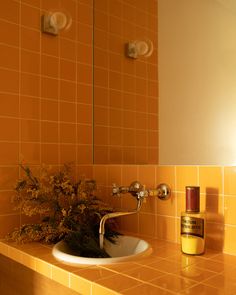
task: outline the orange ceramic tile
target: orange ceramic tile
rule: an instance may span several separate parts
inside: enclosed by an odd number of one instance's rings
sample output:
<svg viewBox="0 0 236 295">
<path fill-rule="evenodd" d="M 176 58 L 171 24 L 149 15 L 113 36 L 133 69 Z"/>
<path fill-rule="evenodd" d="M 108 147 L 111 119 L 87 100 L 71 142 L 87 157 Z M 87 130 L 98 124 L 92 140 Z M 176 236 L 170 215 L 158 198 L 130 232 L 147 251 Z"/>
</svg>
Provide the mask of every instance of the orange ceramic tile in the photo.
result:
<svg viewBox="0 0 236 295">
<path fill-rule="evenodd" d="M 31 5 L 31 6 L 40 7 L 40 0 L 22 0 L 22 3 L 25 3 Z"/>
<path fill-rule="evenodd" d="M 107 180 L 108 167 L 107 167 L 104 165 L 94 165 L 93 170 L 94 180 L 95 178 L 98 184 L 99 182 L 99 184 L 104 186 L 107 185 Z"/>
<path fill-rule="evenodd" d="M 199 261 L 201 262 L 196 263 L 196 265 L 198 268 L 202 268 L 202 269 L 211 271 L 217 273 L 222 272 L 227 269 L 230 268 L 232 269 L 232 266 L 228 265 L 224 265 L 223 263 L 215 261 L 203 260 Z"/>
<path fill-rule="evenodd" d="M 166 290 L 161 289 L 158 287 L 148 284 L 142 284 L 135 287 L 133 287 L 123 291 L 122 294 L 134 295 L 139 294 L 146 294 L 153 295 L 158 294 L 163 295 L 167 295 L 174 294 Z"/>
<path fill-rule="evenodd" d="M 1 42 L 7 44 L 5 45 L 19 46 L 19 27 L 18 25 L 0 20 L 0 38 Z"/>
<path fill-rule="evenodd" d="M 147 102 L 148 112 L 150 113 L 154 113 L 158 112 L 158 99 L 156 98 L 151 97 L 147 97 Z"/>
<path fill-rule="evenodd" d="M 62 0 L 61 2 L 61 6 L 69 13 L 73 20 L 74 19 L 75 21 L 76 17 L 76 13 L 77 5 L 78 5 L 76 1 L 71 0 L 67 1 L 68 0 Z"/>
<path fill-rule="evenodd" d="M 38 143 L 21 143 L 20 147 L 21 155 L 21 156 L 26 163 L 30 165 L 40 164 L 40 144 Z"/>
<path fill-rule="evenodd" d="M 236 207 L 236 197 L 234 196 L 225 196 L 224 199 L 224 222 L 227 224 L 236 225 L 236 217 L 235 213 Z"/>
<path fill-rule="evenodd" d="M 26 73 L 22 73 L 21 76 L 21 86 L 20 84 L 21 89 L 21 93 L 24 95 L 33 96 L 37 96 L 38 98 L 40 91 L 40 78 L 38 75 L 34 75 Z"/>
<path fill-rule="evenodd" d="M 93 55 L 92 46 L 91 46 L 84 44 L 80 44 L 77 49 L 77 61 L 80 63 L 82 63 L 90 65 L 92 64 Z"/>
<path fill-rule="evenodd" d="M 21 24 L 26 27 L 33 28 L 37 30 L 41 29 L 40 28 L 40 10 L 41 9 L 30 6 L 22 4 L 21 7 Z"/>
<path fill-rule="evenodd" d="M 22 48 L 30 50 L 39 52 L 40 50 L 40 31 L 38 31 L 30 29 L 23 27 L 21 27 L 21 42 Z"/>
<path fill-rule="evenodd" d="M 93 169 L 92 165 L 84 165 L 82 166 L 78 166 L 77 169 L 77 177 L 80 179 L 85 178 L 83 177 L 88 178 L 92 179 L 93 177 Z"/>
<path fill-rule="evenodd" d="M 44 261 L 39 259 L 35 259 L 35 270 L 45 276 L 49 278 L 51 278 L 52 268 L 52 266 L 48 263 L 47 263 Z"/>
<path fill-rule="evenodd" d="M 139 232 L 138 222 L 139 218 L 138 215 L 137 215 L 133 214 L 135 215 L 125 216 L 120 218 L 121 224 L 122 231 L 123 230 L 128 232 L 137 233 Z M 126 203 L 125 205 L 125 210 L 128 207 Z M 132 206 L 132 210 L 134 207 L 135 206 Z"/>
<path fill-rule="evenodd" d="M 122 185 L 129 185 L 134 181 L 138 180 L 138 167 L 134 165 L 126 165 L 122 166 Z"/>
<path fill-rule="evenodd" d="M 110 109 L 109 115 L 110 117 L 110 126 L 115 127 L 121 127 L 122 125 L 122 111 L 118 109 Z"/>
<path fill-rule="evenodd" d="M 2 242 L 0 242 L 0 252 L 3 256 L 4 255 L 8 257 L 9 248 L 7 244 Z"/>
<path fill-rule="evenodd" d="M 120 165 L 109 165 L 108 168 L 108 185 L 110 186 L 114 183 L 119 186 L 121 185 L 121 180 L 122 166 Z"/>
<path fill-rule="evenodd" d="M 0 151 L 1 149 L 0 157 L 0 161 L 1 165 L 18 165 L 19 161 L 19 143 L 14 143 L 0 142 Z"/>
<path fill-rule="evenodd" d="M 52 279 L 63 285 L 67 287 L 69 287 L 69 273 L 66 271 L 54 265 L 52 267 Z M 71 279 L 73 280 L 73 275 L 71 275 Z"/>
<path fill-rule="evenodd" d="M 91 49 L 91 44 L 93 43 L 92 39 L 93 35 L 92 33 L 93 31 L 91 27 L 91 26 L 84 24 L 80 23 L 77 28 L 77 38 L 78 42 L 83 43 L 81 44 L 89 45 Z M 94 38 L 96 38 L 96 35 L 94 35 Z M 96 28 L 94 30 L 98 31 Z"/>
<path fill-rule="evenodd" d="M 146 235 L 148 236 L 155 237 L 156 229 L 155 225 L 156 223 L 156 219 L 154 214 L 139 213 L 139 230 L 140 234 Z"/>
<path fill-rule="evenodd" d="M 111 290 L 112 289 L 109 289 L 98 284 L 94 284 L 96 283 L 92 284 L 92 290 L 91 288 L 92 292 L 91 290 L 92 293 L 90 294 L 103 295 L 116 295 L 120 294 L 116 292 Z"/>
<path fill-rule="evenodd" d="M 108 124 L 108 108 L 101 107 L 97 106 L 94 111 L 94 121 L 95 127 L 96 129 L 96 125 L 103 125 L 107 126 Z"/>
<path fill-rule="evenodd" d="M 54 38 L 51 36 L 47 34 L 42 34 L 41 37 L 41 50 L 43 54 L 53 55 L 54 56 L 58 56 L 59 54 L 59 40 Z"/>
<path fill-rule="evenodd" d="M 60 82 L 60 91 L 59 96 L 60 100 L 71 102 L 75 102 L 76 100 L 76 88 L 77 86 L 75 82 L 74 81 L 70 81 L 62 80 Z"/>
<path fill-rule="evenodd" d="M 230 167 L 224 167 L 224 193 L 227 195 L 236 195 L 236 167 L 234 166 Z"/>
<path fill-rule="evenodd" d="M 17 178 L 18 180 L 19 174 L 19 169 L 18 164 L 20 163 L 15 163 L 16 166 L 1 166 L 0 169 L 0 184 L 1 190 L 8 190 L 12 191 L 13 187 L 14 188 Z M 11 148 L 7 143 L 6 148 L 6 149 L 9 148 L 10 149 L 10 153 L 14 151 L 11 150 Z M 1 154 L 3 151 L 3 145 L 2 147 L 0 143 Z M 1 164 L 4 165 L 3 163 L 1 160 Z M 11 204 L 12 206 L 14 205 L 12 204 Z M 7 165 L 6 163 L 5 165 Z"/>
<path fill-rule="evenodd" d="M 181 295 L 190 295 L 188 294 L 195 295 L 199 295 L 197 294 L 206 295 L 225 295 L 224 291 L 202 284 L 199 284 L 191 288 L 185 290 L 179 293 Z"/>
<path fill-rule="evenodd" d="M 96 281 L 100 279 L 106 278 L 107 277 L 111 277 L 116 274 L 116 273 L 106 269 L 100 267 L 92 266 L 91 267 L 87 267 L 78 271 L 75 272 L 78 276 L 88 280 L 91 281 Z"/>
<path fill-rule="evenodd" d="M 197 283 L 189 279 L 184 278 L 174 275 L 169 274 L 153 280 L 152 279 L 151 283 L 159 287 L 175 292 L 179 292 L 192 286 Z"/>
<path fill-rule="evenodd" d="M 20 226 L 20 216 L 19 214 L 16 214 L 12 215 L 1 215 L 0 218 L 0 223 L 2 226 L 0 228 L 0 236 L 1 238 L 5 238 L 5 236 L 16 228 Z"/>
<path fill-rule="evenodd" d="M 185 187 L 191 185 L 198 185 L 198 170 L 196 166 L 176 166 L 176 189 L 179 191 L 185 192 Z"/>
<path fill-rule="evenodd" d="M 219 254 L 211 258 L 212 260 L 221 262 L 225 264 L 234 265 L 236 264 L 236 256 L 232 255 L 225 254 L 221 253 L 222 254 Z"/>
<path fill-rule="evenodd" d="M 177 274 L 180 275 L 182 277 L 187 278 L 199 283 L 202 282 L 211 277 L 214 277 L 215 275 L 215 273 L 214 272 L 199 268 L 194 265 L 191 265 L 181 269 L 181 271 Z"/>
<path fill-rule="evenodd" d="M 117 90 L 121 90 L 122 88 L 122 77 L 121 73 L 117 72 L 109 71 L 109 88 Z"/>
<path fill-rule="evenodd" d="M 41 73 L 42 75 L 54 78 L 58 78 L 59 72 L 59 58 L 51 56 L 46 55 L 42 55 L 41 58 Z"/>
<path fill-rule="evenodd" d="M 223 182 L 222 173 L 222 168 L 220 167 L 208 167 L 200 166 L 199 169 L 199 184 L 201 188 L 201 193 L 212 194 L 221 194 L 222 192 L 222 180 Z"/>
<path fill-rule="evenodd" d="M 19 23 L 19 19 L 20 5 L 18 2 L 12 1 L 8 1 L 5 3 L 6 2 L 1 3 L 0 10 L 0 18 L 10 22 Z"/>
<path fill-rule="evenodd" d="M 75 144 L 76 142 L 76 125 L 72 123 L 60 123 L 59 136 L 61 144 L 62 143 L 66 143 Z"/>
<path fill-rule="evenodd" d="M 152 81 L 148 81 L 147 85 L 148 95 L 152 97 L 158 97 L 158 91 L 157 82 Z"/>
<path fill-rule="evenodd" d="M 59 148 L 57 144 L 42 144 L 41 147 L 41 159 L 42 163 L 53 165 L 57 165 L 59 160 Z"/>
<path fill-rule="evenodd" d="M 156 232 L 155 236 L 161 239 L 162 239 L 175 242 L 177 237 L 176 235 L 177 235 L 175 222 L 175 218 L 171 217 L 168 217 L 157 215 L 156 220 Z"/>
<path fill-rule="evenodd" d="M 70 80 L 75 81 L 76 79 L 76 64 L 74 62 L 67 60 L 60 59 L 60 78 L 66 80 Z"/>
<path fill-rule="evenodd" d="M 223 273 L 225 274 L 217 275 L 204 281 L 204 284 L 220 289 L 226 293 L 223 294 L 235 294 L 236 290 L 235 281 L 235 273 L 233 274 L 227 274 Z"/>
<path fill-rule="evenodd" d="M 124 275 L 125 274 L 129 276 L 138 280 L 146 282 L 155 280 L 156 279 L 166 274 L 162 272 L 154 269 L 152 269 L 148 267 L 143 266 L 130 270 L 124 271 Z"/>
<path fill-rule="evenodd" d="M 40 129 L 39 122 L 35 120 L 23 120 L 22 118 L 20 125 L 21 123 L 21 141 L 26 142 L 36 142 L 40 141 Z"/>
<path fill-rule="evenodd" d="M 14 47 L 9 46 L 2 44 L 0 46 L 0 61 L 1 67 L 2 67 L 15 70 L 19 70 L 19 49 Z"/>
<path fill-rule="evenodd" d="M 62 38 L 60 41 L 60 53 L 61 57 L 70 60 L 75 61 L 76 59 L 76 45 L 75 41 L 74 41 L 67 39 Z"/>
<path fill-rule="evenodd" d="M 39 98 L 26 96 L 21 96 L 20 99 L 20 113 L 22 118 L 27 119 L 39 119 L 40 107 L 40 102 Z"/>
<path fill-rule="evenodd" d="M 165 260 L 164 259 L 162 260 L 148 264 L 148 266 L 152 268 L 157 269 L 160 271 L 171 274 L 178 274 L 182 268 L 182 266 L 180 264 L 173 261 Z"/>
<path fill-rule="evenodd" d="M 29 254 L 23 252 L 22 255 L 22 259 L 21 263 L 27 267 L 34 270 L 36 269 L 36 259 L 30 255 L 27 255 Z"/>
<path fill-rule="evenodd" d="M 77 151 L 78 153 L 78 164 L 92 164 L 93 162 L 93 153 L 92 146 L 90 145 L 78 145 Z"/>
<path fill-rule="evenodd" d="M 119 291 L 124 290 L 129 288 L 140 284 L 140 282 L 138 281 L 123 275 L 117 274 L 116 274 L 112 277 L 112 281 L 110 278 L 106 278 L 97 280 L 97 283 L 103 286 L 111 289 L 111 290 L 119 292 Z"/>
<path fill-rule="evenodd" d="M 92 105 L 82 104 L 78 104 L 77 107 L 77 121 L 78 123 L 87 124 L 91 124 L 92 122 Z"/>
<path fill-rule="evenodd" d="M 54 122 L 44 122 L 44 120 L 41 124 L 41 141 L 45 143 L 56 143 L 58 142 L 59 134 L 58 134 L 59 132 L 58 123 Z"/>
<path fill-rule="evenodd" d="M 90 85 L 86 85 L 79 83 L 77 83 L 78 101 L 78 103 L 86 103 L 91 105 L 92 103 L 92 89 Z"/>
<path fill-rule="evenodd" d="M 78 6 L 78 19 L 80 23 L 90 25 L 91 27 L 93 19 L 93 14 L 90 6 L 86 5 L 83 5 L 81 2 Z"/>
<path fill-rule="evenodd" d="M 12 94 L 0 93 L 0 115 L 3 116 L 18 117 L 19 115 L 19 96 L 17 95 Z"/>
<path fill-rule="evenodd" d="M 53 100 L 41 99 L 41 119 L 43 120 L 54 121 L 58 121 L 58 111 L 59 105 L 57 101 Z"/>
<path fill-rule="evenodd" d="M 15 209 L 15 207 L 12 201 L 12 198 L 14 194 L 12 191 L 4 191 L 0 192 L 1 205 L 0 210 L 0 215 L 5 214 L 12 214 L 18 212 Z M 3 189 L 2 186 L 1 189 Z M 12 187 L 13 189 L 13 186 Z"/>
<path fill-rule="evenodd" d="M 92 72 L 93 70 L 91 65 L 79 64 L 77 66 L 77 78 L 79 79 L 80 83 L 88 84 L 92 84 Z M 96 71 L 93 72 L 96 74 Z M 96 83 L 95 81 L 94 83 Z"/>
<path fill-rule="evenodd" d="M 174 217 L 176 213 L 177 199 L 176 195 L 173 191 L 169 200 L 165 201 L 163 201 L 155 196 L 151 198 L 156 198 L 156 213 L 160 215 L 172 216 Z"/>
<path fill-rule="evenodd" d="M 13 94 L 19 92 L 19 73 L 16 71 L 8 70 L 4 69 L 0 69 L 0 88 L 2 92 L 8 92 Z"/>
<path fill-rule="evenodd" d="M 65 145 L 61 144 L 60 147 L 60 163 L 75 163 L 76 161 L 76 145 Z"/>
<path fill-rule="evenodd" d="M 108 135 L 109 144 L 115 146 L 121 146 L 123 141 L 122 138 L 122 130 L 119 128 L 112 128 L 111 126 L 110 131 Z M 122 152 L 123 154 L 123 150 L 122 148 Z M 118 163 L 119 164 L 122 162 Z"/>
<path fill-rule="evenodd" d="M 234 226 L 230 226 L 226 225 L 224 229 L 224 252 L 229 254 L 236 255 L 236 247 L 235 249 L 236 241 L 236 227 Z"/>
<path fill-rule="evenodd" d="M 80 144 L 88 144 L 92 145 L 92 126 L 90 125 L 84 125 L 80 124 L 78 125 L 77 126 L 77 142 Z"/>
<path fill-rule="evenodd" d="M 120 37 L 122 34 L 123 23 L 121 23 L 119 18 L 111 16 L 110 14 L 109 17 L 109 31 L 111 34 L 116 35 Z"/>
<path fill-rule="evenodd" d="M 71 288 L 76 291 L 81 292 L 83 294 L 90 294 L 91 286 L 91 282 L 78 276 L 74 274 L 70 274 L 70 288 Z"/>
<path fill-rule="evenodd" d="M 47 98 L 53 99 L 57 100 L 59 95 L 58 93 L 59 91 L 59 83 L 57 79 L 50 78 L 46 77 L 42 77 L 41 80 L 41 93 L 42 97 Z"/>
<path fill-rule="evenodd" d="M 94 143 L 97 145 L 108 145 L 108 132 L 109 132 L 107 127 L 100 126 L 98 127 L 97 125 L 96 131 L 94 133 Z"/>
<path fill-rule="evenodd" d="M 161 183 L 166 183 L 170 186 L 173 191 L 175 190 L 175 167 L 173 166 L 156 166 L 156 181 L 157 185 Z"/>
<path fill-rule="evenodd" d="M 1 118 L 0 116 L 0 140 L 5 141 L 18 141 L 19 139 L 19 121 L 18 119 L 8 118 Z"/>
<path fill-rule="evenodd" d="M 94 85 L 97 86 L 104 87 L 108 87 L 108 71 L 97 67 L 95 67 L 94 70 Z"/>
</svg>

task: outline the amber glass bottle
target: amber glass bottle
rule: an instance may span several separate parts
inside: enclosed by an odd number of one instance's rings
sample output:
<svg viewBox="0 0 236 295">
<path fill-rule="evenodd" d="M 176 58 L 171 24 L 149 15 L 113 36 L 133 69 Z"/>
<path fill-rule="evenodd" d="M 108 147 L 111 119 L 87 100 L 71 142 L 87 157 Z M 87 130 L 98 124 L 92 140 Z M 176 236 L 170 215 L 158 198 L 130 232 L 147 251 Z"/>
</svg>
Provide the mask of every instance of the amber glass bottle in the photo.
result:
<svg viewBox="0 0 236 295">
<path fill-rule="evenodd" d="M 195 255 L 203 254 L 205 249 L 205 214 L 200 211 L 200 188 L 197 186 L 186 186 L 186 211 L 181 213 L 181 244 L 182 252 L 186 254 L 190 254 Z"/>
</svg>

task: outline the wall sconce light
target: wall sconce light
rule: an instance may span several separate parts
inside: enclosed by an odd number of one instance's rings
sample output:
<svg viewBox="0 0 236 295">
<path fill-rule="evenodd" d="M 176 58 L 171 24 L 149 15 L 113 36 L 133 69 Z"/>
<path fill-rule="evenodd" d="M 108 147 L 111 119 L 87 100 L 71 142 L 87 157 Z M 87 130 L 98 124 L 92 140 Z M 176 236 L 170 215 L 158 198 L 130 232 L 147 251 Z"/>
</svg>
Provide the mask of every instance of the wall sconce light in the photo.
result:
<svg viewBox="0 0 236 295">
<path fill-rule="evenodd" d="M 67 29 L 71 26 L 72 21 L 71 17 L 67 14 L 63 12 L 57 11 L 52 11 L 44 14 L 41 18 L 41 26 L 42 32 L 47 33 L 53 35 L 58 35 L 59 31 Z"/>
<path fill-rule="evenodd" d="M 143 41 L 139 40 L 134 40 L 136 41 L 132 41 L 126 44 L 126 56 L 130 58 L 136 59 L 141 56 L 145 57 L 149 57 L 153 53 L 154 47 L 153 49 L 153 44 L 151 40 L 147 40 Z"/>
</svg>

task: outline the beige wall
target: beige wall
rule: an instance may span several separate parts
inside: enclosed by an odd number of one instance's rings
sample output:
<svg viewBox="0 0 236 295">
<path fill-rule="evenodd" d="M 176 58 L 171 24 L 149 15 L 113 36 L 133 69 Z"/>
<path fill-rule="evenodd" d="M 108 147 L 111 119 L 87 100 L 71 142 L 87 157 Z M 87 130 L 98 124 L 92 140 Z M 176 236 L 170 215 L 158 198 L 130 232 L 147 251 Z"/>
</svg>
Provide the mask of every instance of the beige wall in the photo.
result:
<svg viewBox="0 0 236 295">
<path fill-rule="evenodd" d="M 236 9 L 234 1 L 222 1 L 200 0 L 196 1 L 180 0 L 159 0 L 158 32 L 159 46 L 158 51 L 159 61 L 158 68 L 159 72 L 160 126 L 160 164 L 191 165 L 234 165 L 236 161 L 236 151 L 235 128 L 236 124 L 235 107 L 235 99 L 236 89 L 235 85 L 236 67 L 236 41 L 234 37 L 236 33 L 236 20 L 235 15 Z"/>
</svg>

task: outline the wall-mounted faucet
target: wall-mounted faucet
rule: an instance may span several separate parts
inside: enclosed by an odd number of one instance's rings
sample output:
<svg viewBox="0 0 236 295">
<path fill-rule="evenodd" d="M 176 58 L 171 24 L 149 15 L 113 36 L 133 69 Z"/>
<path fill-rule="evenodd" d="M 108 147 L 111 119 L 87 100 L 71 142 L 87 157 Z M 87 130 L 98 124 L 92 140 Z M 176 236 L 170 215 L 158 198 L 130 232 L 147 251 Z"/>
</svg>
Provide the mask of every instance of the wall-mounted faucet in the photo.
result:
<svg viewBox="0 0 236 295">
<path fill-rule="evenodd" d="M 109 213 L 103 216 L 101 220 L 100 219 L 99 234 L 99 240 L 100 248 L 103 249 L 104 244 L 105 224 L 108 219 L 122 216 L 134 214 L 140 211 L 144 198 L 150 196 L 156 196 L 162 200 L 166 200 L 170 198 L 171 189 L 170 188 L 167 184 L 161 183 L 163 184 L 158 185 L 156 189 L 145 189 L 145 186 L 140 183 L 141 182 L 135 181 L 128 186 L 129 187 L 122 186 L 118 186 L 115 184 L 112 185 L 112 195 L 115 196 L 119 196 L 123 194 L 129 193 L 136 198 L 137 202 L 137 204 L 136 209 L 135 209 L 131 211 L 120 211 Z"/>
<path fill-rule="evenodd" d="M 167 184 L 163 183 L 159 184 L 156 189 L 146 189 L 144 185 L 137 181 L 135 181 L 130 184 L 131 185 L 126 187 L 124 186 L 118 186 L 115 184 L 112 185 L 112 195 L 119 196 L 125 193 L 129 193 L 138 199 L 142 199 L 149 196 L 156 196 L 162 200 L 166 200 L 170 198 L 171 190 L 169 186 Z"/>
</svg>

